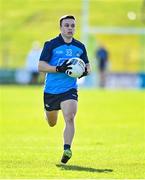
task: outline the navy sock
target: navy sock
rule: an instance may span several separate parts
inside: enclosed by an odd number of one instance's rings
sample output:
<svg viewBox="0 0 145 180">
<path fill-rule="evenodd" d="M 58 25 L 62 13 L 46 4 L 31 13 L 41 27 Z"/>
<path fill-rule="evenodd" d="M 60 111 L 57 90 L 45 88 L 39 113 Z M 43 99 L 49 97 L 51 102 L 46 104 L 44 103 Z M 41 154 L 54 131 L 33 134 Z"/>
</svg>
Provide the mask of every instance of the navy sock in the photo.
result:
<svg viewBox="0 0 145 180">
<path fill-rule="evenodd" d="M 64 144 L 64 150 L 69 149 L 72 147 L 68 144 Z"/>
</svg>

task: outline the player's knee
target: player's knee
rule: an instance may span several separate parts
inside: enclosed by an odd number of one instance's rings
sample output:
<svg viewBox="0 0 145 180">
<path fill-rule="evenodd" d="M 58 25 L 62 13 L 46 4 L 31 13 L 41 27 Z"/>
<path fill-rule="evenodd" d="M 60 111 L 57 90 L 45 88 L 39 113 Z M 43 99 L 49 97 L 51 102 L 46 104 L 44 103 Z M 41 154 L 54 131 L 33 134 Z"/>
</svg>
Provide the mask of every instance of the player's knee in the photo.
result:
<svg viewBox="0 0 145 180">
<path fill-rule="evenodd" d="M 54 127 L 56 124 L 56 122 L 48 122 L 48 123 L 50 127 Z"/>
<path fill-rule="evenodd" d="M 56 120 L 52 120 L 48 119 L 47 115 L 46 117 L 46 121 L 47 119 L 48 124 L 50 127 L 54 127 L 56 124 Z"/>
<path fill-rule="evenodd" d="M 66 117 L 68 123 L 73 123 L 74 121 L 75 115 L 73 114 L 68 114 Z"/>
</svg>

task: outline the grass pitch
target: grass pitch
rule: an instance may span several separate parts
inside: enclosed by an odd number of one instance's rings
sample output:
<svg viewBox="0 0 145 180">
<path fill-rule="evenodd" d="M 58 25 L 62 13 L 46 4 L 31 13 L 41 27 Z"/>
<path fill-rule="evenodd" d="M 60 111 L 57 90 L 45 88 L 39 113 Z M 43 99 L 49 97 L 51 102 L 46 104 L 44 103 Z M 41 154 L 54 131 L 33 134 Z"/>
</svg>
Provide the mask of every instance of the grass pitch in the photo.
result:
<svg viewBox="0 0 145 180">
<path fill-rule="evenodd" d="M 144 146 L 144 110 L 144 91 L 114 91 L 90 89 L 80 90 L 79 95 L 79 108 L 76 120 L 76 132 L 72 149 L 73 153 L 73 157 L 66 166 L 60 165 L 60 159 L 63 152 L 63 143 L 62 136 L 64 124 L 61 112 L 60 113 L 57 126 L 53 128 L 49 128 L 44 118 L 42 97 L 43 95 L 43 91 L 42 87 L 33 86 L 29 87 L 25 86 L 1 86 L 0 102 L 0 148 L 0 178 L 18 179 L 27 178 L 44 179 L 80 178 L 84 179 L 89 178 L 106 178 L 123 179 L 132 178 L 136 179 L 145 178 L 144 169 L 145 165 Z"/>
</svg>

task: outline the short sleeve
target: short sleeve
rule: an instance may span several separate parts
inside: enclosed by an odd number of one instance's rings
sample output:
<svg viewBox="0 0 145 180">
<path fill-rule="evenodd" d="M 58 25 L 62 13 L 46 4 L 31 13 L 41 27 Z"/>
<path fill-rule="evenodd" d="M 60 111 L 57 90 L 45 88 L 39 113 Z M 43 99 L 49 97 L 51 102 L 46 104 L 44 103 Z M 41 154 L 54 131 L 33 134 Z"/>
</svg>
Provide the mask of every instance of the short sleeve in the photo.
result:
<svg viewBox="0 0 145 180">
<path fill-rule="evenodd" d="M 85 63 L 85 64 L 89 63 L 89 62 L 86 49 L 84 45 L 83 48 L 83 52 L 81 56 L 80 55 L 81 60 L 82 58 L 83 60 Z"/>
<path fill-rule="evenodd" d="M 52 44 L 48 41 L 44 43 L 44 46 L 41 53 L 39 61 L 44 61 L 49 62 L 52 54 L 51 45 Z"/>
</svg>

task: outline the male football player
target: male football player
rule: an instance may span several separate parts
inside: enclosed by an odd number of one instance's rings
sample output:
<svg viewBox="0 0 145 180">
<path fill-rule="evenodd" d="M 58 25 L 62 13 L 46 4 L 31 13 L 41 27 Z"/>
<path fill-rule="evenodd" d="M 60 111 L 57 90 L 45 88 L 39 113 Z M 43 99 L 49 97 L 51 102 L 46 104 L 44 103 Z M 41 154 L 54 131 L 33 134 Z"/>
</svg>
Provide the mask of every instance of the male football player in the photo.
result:
<svg viewBox="0 0 145 180">
<path fill-rule="evenodd" d="M 74 135 L 75 129 L 74 125 L 74 121 L 77 110 L 77 103 L 78 99 L 77 88 L 77 79 L 69 76 L 64 72 L 71 67 L 69 67 L 70 63 L 67 63 L 68 59 L 76 57 L 80 58 L 84 61 L 86 65 L 86 69 L 82 76 L 87 76 L 90 72 L 90 67 L 85 46 L 80 42 L 73 38 L 75 30 L 75 26 L 76 22 L 75 17 L 71 15 L 68 15 L 61 17 L 59 22 L 60 24 L 60 34 L 52 40 L 45 42 L 40 58 L 38 68 L 40 72 L 45 72 L 46 74 L 44 89 L 44 105 L 46 117 L 48 124 L 52 127 L 56 125 L 59 111 L 61 108 L 65 123 L 65 127 L 63 136 L 64 138 L 64 150 L 61 161 L 62 163 L 66 163 L 70 159 L 72 155 L 71 146 Z"/>
</svg>

